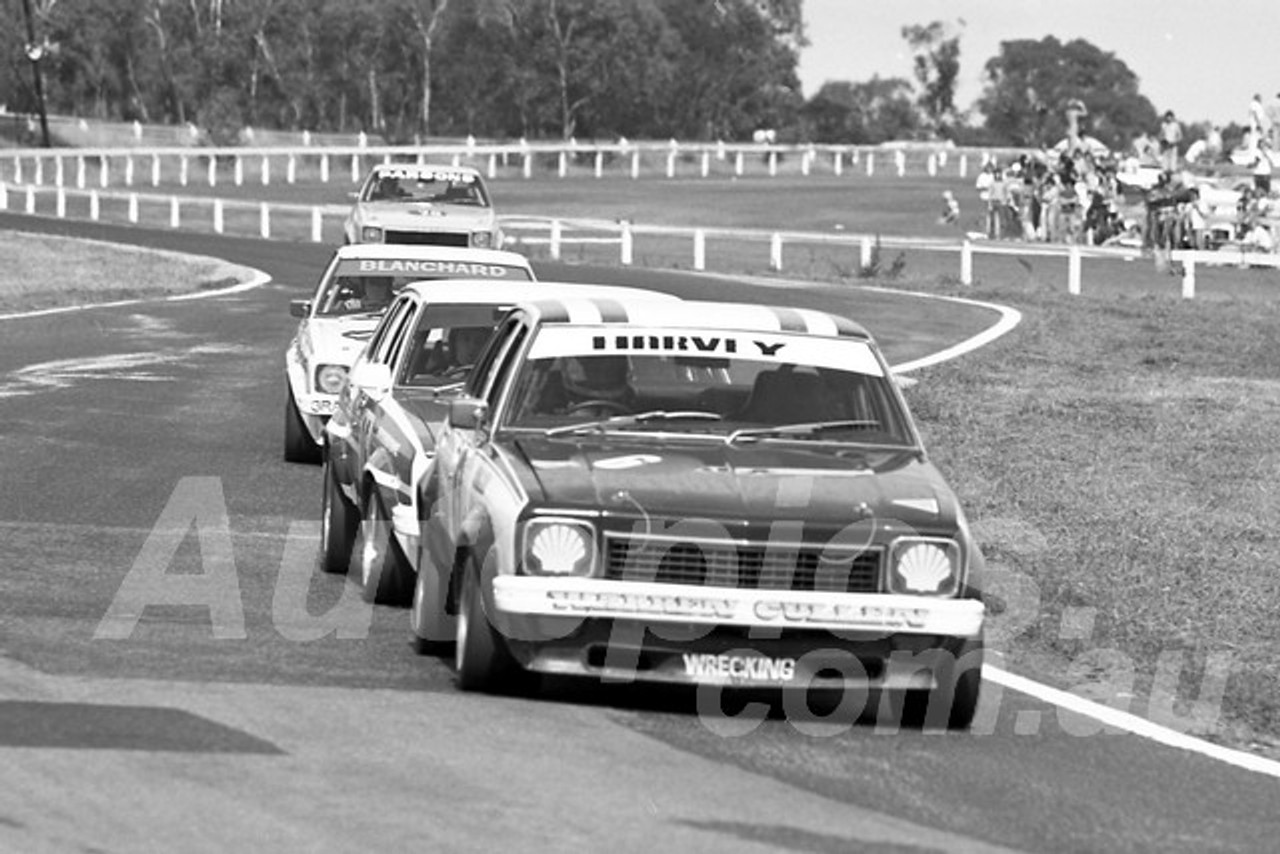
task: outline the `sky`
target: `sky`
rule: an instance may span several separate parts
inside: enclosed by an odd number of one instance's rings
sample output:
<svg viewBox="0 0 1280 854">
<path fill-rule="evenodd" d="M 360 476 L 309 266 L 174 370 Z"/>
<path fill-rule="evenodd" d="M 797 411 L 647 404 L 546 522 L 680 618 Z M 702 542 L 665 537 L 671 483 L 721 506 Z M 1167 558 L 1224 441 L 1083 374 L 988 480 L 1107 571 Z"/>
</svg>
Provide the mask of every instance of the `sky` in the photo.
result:
<svg viewBox="0 0 1280 854">
<path fill-rule="evenodd" d="M 802 0 L 809 46 L 800 53 L 799 73 L 805 98 L 812 97 L 826 80 L 865 81 L 875 76 L 913 79 L 910 54 L 900 31 L 905 26 L 941 21 L 954 25 L 960 20 L 960 77 L 957 88 L 957 107 L 969 108 L 982 91 L 982 70 L 987 60 L 999 53 L 1000 41 L 1024 39 L 1039 40 L 1051 34 L 1064 43 L 1079 37 L 1124 62 L 1139 78 L 1139 89 L 1160 113 L 1170 109 L 1184 122 L 1246 123 L 1249 100 L 1258 92 L 1265 102 L 1280 92 L 1280 0 L 1038 0 Z"/>
</svg>

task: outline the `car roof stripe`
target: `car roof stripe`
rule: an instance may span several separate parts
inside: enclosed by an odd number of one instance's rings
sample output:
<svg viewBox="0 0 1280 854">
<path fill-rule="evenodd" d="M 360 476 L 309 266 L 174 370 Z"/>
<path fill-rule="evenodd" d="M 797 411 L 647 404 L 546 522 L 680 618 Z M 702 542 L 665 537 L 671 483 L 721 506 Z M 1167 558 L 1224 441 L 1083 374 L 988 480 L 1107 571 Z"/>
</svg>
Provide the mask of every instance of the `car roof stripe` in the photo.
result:
<svg viewBox="0 0 1280 854">
<path fill-rule="evenodd" d="M 777 317 L 783 332 L 801 333 L 810 332 L 810 327 L 804 315 L 799 311 L 791 308 L 773 307 L 772 311 Z"/>
<path fill-rule="evenodd" d="M 606 323 L 627 322 L 629 318 L 628 313 L 623 303 L 615 299 L 607 298 L 594 298 L 593 301 L 600 312 L 601 320 Z"/>
</svg>

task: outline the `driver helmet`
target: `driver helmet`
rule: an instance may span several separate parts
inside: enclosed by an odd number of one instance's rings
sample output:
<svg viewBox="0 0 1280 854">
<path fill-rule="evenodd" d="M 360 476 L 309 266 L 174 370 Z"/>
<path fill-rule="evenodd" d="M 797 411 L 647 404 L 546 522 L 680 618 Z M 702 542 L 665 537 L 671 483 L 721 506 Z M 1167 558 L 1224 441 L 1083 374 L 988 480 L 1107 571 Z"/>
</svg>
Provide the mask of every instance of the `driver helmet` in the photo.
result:
<svg viewBox="0 0 1280 854">
<path fill-rule="evenodd" d="M 462 365 L 470 365 L 476 361 L 492 333 L 491 327 L 475 326 L 469 327 L 454 327 L 448 332 L 447 341 L 449 352 L 455 364 Z"/>
<path fill-rule="evenodd" d="M 629 364 L 626 356 L 617 355 L 574 357 L 566 359 L 563 369 L 563 383 L 566 391 L 578 398 L 617 401 L 625 400 L 632 392 L 629 382 Z"/>
</svg>

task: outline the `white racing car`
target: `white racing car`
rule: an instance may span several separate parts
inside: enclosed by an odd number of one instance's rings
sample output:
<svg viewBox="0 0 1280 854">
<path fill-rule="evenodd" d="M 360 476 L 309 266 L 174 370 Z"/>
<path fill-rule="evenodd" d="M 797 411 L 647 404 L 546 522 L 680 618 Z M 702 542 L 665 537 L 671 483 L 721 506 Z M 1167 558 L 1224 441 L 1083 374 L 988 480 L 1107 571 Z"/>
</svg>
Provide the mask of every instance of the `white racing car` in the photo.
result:
<svg viewBox="0 0 1280 854">
<path fill-rule="evenodd" d="M 511 252 L 431 246 L 364 244 L 340 247 L 335 251 L 309 300 L 292 300 L 289 311 L 301 320 L 285 356 L 287 391 L 285 414 L 284 458 L 294 462 L 319 462 L 324 424 L 332 413 L 350 367 L 394 295 L 410 282 L 443 279 L 469 279 L 515 282 L 531 281 L 536 278 L 525 256 Z"/>
<path fill-rule="evenodd" d="M 496 215 L 480 173 L 471 167 L 441 165 L 384 163 L 373 167 L 354 196 L 354 204 L 344 224 L 344 243 L 418 244 L 493 249 L 501 248 L 502 238 Z"/>
</svg>

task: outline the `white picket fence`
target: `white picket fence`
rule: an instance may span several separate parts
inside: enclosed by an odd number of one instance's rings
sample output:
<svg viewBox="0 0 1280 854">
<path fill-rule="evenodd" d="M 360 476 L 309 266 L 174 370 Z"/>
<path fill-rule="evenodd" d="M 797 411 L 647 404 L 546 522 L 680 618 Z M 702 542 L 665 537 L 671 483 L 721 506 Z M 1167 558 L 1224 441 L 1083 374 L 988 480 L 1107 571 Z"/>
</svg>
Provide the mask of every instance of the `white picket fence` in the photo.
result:
<svg viewBox="0 0 1280 854">
<path fill-rule="evenodd" d="M 621 173 L 633 179 L 761 175 L 872 175 L 886 171 L 901 177 L 921 171 L 931 177 L 950 175 L 963 179 L 1002 152 L 977 149 L 885 149 L 858 146 L 685 143 L 674 140 L 664 143 L 579 144 L 574 142 L 495 144 L 467 143 L 425 146 L 280 146 L 205 148 L 182 146 L 140 148 L 12 149 L 2 154 L 0 178 L 17 185 L 32 184 L 76 188 L 176 184 L 185 187 L 199 182 L 206 185 L 284 182 L 294 184 L 304 171 L 324 183 L 336 181 L 358 182 L 374 162 L 450 163 L 477 167 L 491 179 L 508 175 L 526 178 L 551 174 L 562 178 L 585 174 L 600 178 Z"/>
<path fill-rule="evenodd" d="M 1067 292 L 1081 294 L 1085 259 L 1138 259 L 1142 254 L 1139 250 L 1048 244 L 1004 244 L 981 241 L 897 237 L 843 232 L 833 233 L 731 228 L 694 228 L 566 218 L 508 216 L 499 218 L 512 248 L 538 247 L 554 260 L 562 260 L 567 246 L 606 247 L 622 265 L 634 264 L 637 239 L 657 240 L 686 247 L 675 251 L 698 272 L 708 270 L 708 246 L 728 243 L 767 247 L 767 267 L 774 272 L 784 272 L 789 254 L 803 248 L 823 247 L 834 249 L 863 269 L 871 265 L 876 248 L 947 253 L 956 256 L 957 279 L 966 286 L 974 281 L 974 258 L 978 255 L 1039 256 L 1067 259 Z M 116 222 L 174 229 L 210 230 L 218 234 L 254 234 L 264 239 L 299 239 L 317 243 L 340 241 L 341 223 L 350 208 L 345 205 L 305 205 L 130 191 L 121 192 L 0 182 L 0 210 L 39 216 Z M 1218 263 L 1215 253 L 1198 253 L 1188 265 L 1190 285 L 1184 279 L 1184 296 L 1194 296 L 1194 263 Z M 1250 262 L 1276 264 L 1277 256 L 1250 256 Z M 1222 263 L 1239 263 L 1239 257 L 1233 254 Z"/>
</svg>

